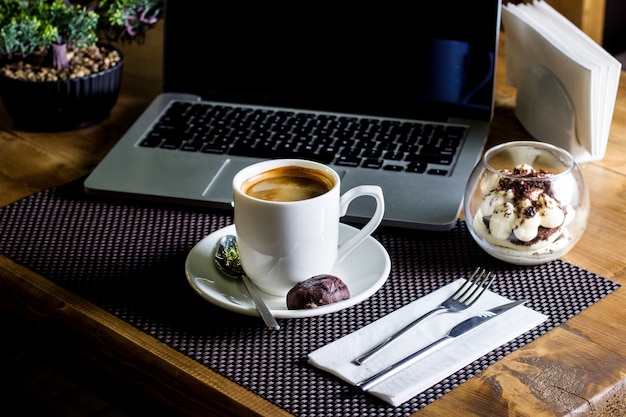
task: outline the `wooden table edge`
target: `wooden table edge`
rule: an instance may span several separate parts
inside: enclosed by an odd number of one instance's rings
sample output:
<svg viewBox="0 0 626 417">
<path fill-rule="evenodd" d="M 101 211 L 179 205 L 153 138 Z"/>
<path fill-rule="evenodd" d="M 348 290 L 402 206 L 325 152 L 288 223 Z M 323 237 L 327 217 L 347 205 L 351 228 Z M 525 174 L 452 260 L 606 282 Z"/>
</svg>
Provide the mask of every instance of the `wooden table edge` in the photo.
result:
<svg viewBox="0 0 626 417">
<path fill-rule="evenodd" d="M 160 341 L 92 303 L 4 256 L 0 254 L 0 277 L 9 276 L 14 280 L 14 288 L 9 287 L 0 278 L 0 294 L 8 299 L 14 297 L 10 302 L 13 307 L 12 312 L 24 317 L 34 319 L 39 326 L 32 330 L 45 332 L 45 327 L 53 321 L 62 327 L 61 334 L 66 335 L 70 332 L 78 332 L 90 346 L 99 352 L 89 352 L 90 356 L 96 354 L 99 358 L 89 358 L 107 364 L 99 367 L 116 379 L 120 378 L 119 373 L 128 372 L 125 368 L 118 366 L 114 362 L 134 362 L 132 356 L 142 355 L 146 369 L 136 368 L 131 378 L 142 381 L 142 389 L 152 396 L 156 396 L 175 412 L 184 411 L 186 415 L 206 415 L 206 410 L 232 416 L 234 411 L 241 413 L 243 406 L 249 411 L 244 415 L 273 416 L 292 416 L 288 412 Z M 166 386 L 171 397 L 166 398 L 161 394 Z M 162 376 L 165 380 L 155 381 L 155 374 Z M 109 366 L 115 367 L 115 371 L 107 370 Z M 129 349 L 133 350 L 132 355 L 127 354 Z M 194 395 L 184 395 L 189 391 Z M 52 342 L 64 342 L 57 339 Z"/>
</svg>

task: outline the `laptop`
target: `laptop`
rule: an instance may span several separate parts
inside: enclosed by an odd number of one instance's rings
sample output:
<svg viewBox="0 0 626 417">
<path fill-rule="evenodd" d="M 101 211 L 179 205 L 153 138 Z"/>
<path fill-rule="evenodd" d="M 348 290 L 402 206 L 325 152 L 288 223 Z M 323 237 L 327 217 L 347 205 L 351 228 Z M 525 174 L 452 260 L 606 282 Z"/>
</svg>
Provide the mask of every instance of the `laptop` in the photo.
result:
<svg viewBox="0 0 626 417">
<path fill-rule="evenodd" d="M 501 0 L 430 2 L 427 7 L 410 3 L 383 3 L 349 8 L 323 7 L 315 3 L 219 3 L 179 0 L 166 2 L 164 25 L 163 93 L 158 96 L 86 179 L 83 186 L 89 194 L 232 209 L 231 181 L 235 173 L 245 166 L 267 158 L 301 158 L 321 161 L 340 172 L 343 191 L 361 184 L 381 185 L 387 203 L 383 226 L 443 232 L 452 228 L 460 214 L 466 182 L 482 153 L 493 115 L 496 58 L 500 23 Z M 364 197 L 351 203 L 345 222 L 364 223 L 373 211 L 373 203 Z"/>
</svg>

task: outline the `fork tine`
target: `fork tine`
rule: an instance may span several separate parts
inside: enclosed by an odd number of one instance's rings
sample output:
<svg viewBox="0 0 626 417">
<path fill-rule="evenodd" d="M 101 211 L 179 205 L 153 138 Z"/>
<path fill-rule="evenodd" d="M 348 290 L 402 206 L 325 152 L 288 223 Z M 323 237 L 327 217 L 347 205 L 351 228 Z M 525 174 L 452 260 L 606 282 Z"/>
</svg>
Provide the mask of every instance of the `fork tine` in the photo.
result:
<svg viewBox="0 0 626 417">
<path fill-rule="evenodd" d="M 490 273 L 483 269 L 482 269 L 479 276 L 478 277 L 473 283 L 472 281 L 472 287 L 473 291 L 469 293 L 466 297 L 462 297 L 457 300 L 457 301 L 464 302 L 470 299 L 474 296 L 474 295 L 481 287 L 481 286 L 489 276 L 491 274 Z M 469 288 L 464 294 L 464 295 L 470 291 Z"/>
<path fill-rule="evenodd" d="M 472 289 L 472 284 L 483 276 L 485 270 L 480 267 L 478 267 L 471 276 L 470 278 L 466 280 L 464 284 L 460 287 L 456 291 L 451 298 L 452 298 L 458 301 L 461 299 L 465 298 L 466 294 Z M 476 278 L 477 274 L 479 276 Z"/>
<path fill-rule="evenodd" d="M 471 277 L 468 278 L 470 279 L 466 279 L 464 283 L 454 292 L 450 298 L 457 300 L 460 298 L 463 298 L 468 291 L 472 289 L 472 283 L 474 280 L 474 278 L 478 272 L 481 272 L 478 278 L 480 279 L 484 271 L 480 271 L 481 267 L 478 267 L 474 272 Z"/>
<path fill-rule="evenodd" d="M 480 283 L 478 283 L 475 289 L 469 297 L 462 301 L 465 304 L 469 307 L 477 301 L 481 296 L 490 286 L 496 276 L 494 273 L 488 272 Z M 484 284 L 490 276 L 491 278 L 487 284 Z M 480 288 L 481 290 L 474 296 L 474 295 Z"/>
</svg>

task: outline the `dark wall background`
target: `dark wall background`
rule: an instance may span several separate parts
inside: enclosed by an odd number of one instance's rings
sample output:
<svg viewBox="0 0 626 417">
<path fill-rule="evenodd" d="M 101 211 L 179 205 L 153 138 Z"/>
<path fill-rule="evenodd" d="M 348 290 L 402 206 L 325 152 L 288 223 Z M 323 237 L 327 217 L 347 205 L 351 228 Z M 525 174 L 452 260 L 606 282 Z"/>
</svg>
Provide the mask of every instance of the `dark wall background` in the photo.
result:
<svg viewBox="0 0 626 417">
<path fill-rule="evenodd" d="M 618 58 L 622 62 L 623 70 L 626 65 L 626 1 L 622 0 L 606 0 L 606 9 L 604 30 L 603 39 L 603 47 L 610 53 Z"/>
</svg>

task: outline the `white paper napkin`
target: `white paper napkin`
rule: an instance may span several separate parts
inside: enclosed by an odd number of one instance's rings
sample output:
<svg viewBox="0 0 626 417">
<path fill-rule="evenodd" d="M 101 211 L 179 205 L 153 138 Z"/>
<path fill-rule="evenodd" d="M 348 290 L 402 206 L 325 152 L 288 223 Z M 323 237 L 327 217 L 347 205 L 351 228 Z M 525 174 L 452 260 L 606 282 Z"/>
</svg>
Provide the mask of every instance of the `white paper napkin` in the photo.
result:
<svg viewBox="0 0 626 417">
<path fill-rule="evenodd" d="M 308 354 L 309 363 L 332 374 L 353 385 L 446 335 L 451 328 L 467 318 L 494 307 L 513 301 L 487 290 L 472 307 L 460 313 L 442 313 L 429 317 L 395 342 L 360 366 L 352 363 L 354 359 L 415 319 L 436 307 L 453 293 L 465 280 L 459 279 L 401 308 L 358 330 Z M 401 404 L 484 355 L 545 321 L 548 317 L 527 307 L 520 305 L 496 317 L 467 333 L 438 348 L 417 363 L 371 388 L 368 392 L 394 406 Z"/>
</svg>

